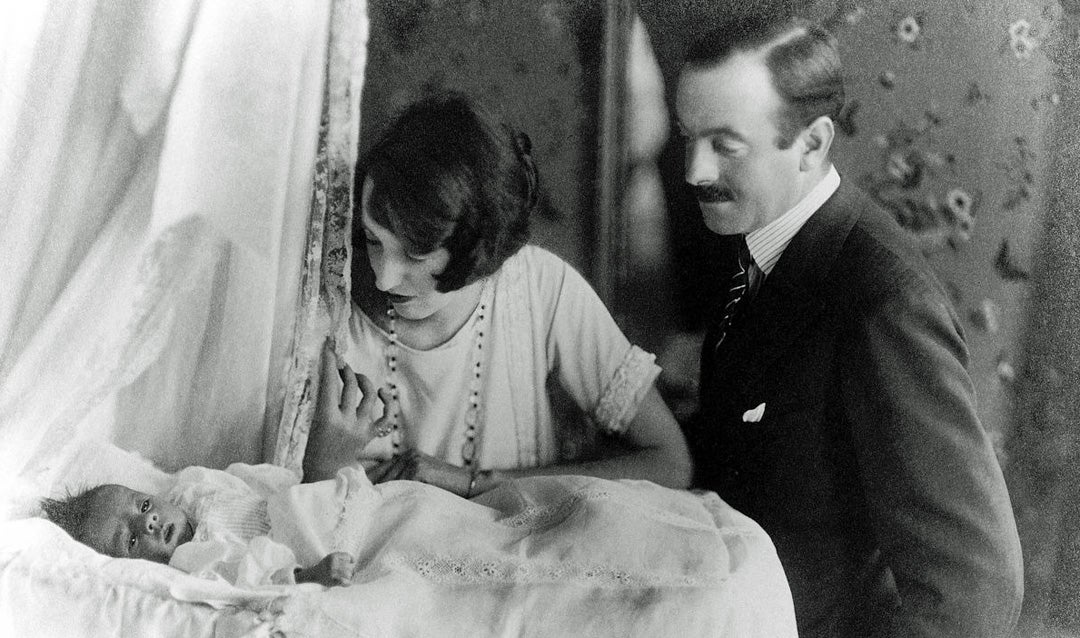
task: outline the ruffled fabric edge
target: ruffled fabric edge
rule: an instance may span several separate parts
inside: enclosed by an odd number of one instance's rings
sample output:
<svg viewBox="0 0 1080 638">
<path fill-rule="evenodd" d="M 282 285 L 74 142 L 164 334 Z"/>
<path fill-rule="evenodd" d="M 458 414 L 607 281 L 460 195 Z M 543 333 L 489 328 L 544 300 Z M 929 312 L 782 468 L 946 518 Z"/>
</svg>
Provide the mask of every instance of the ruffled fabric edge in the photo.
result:
<svg viewBox="0 0 1080 638">
<path fill-rule="evenodd" d="M 655 355 L 646 352 L 637 346 L 632 345 L 601 396 L 593 415 L 597 424 L 610 434 L 623 432 L 636 414 L 640 403 L 660 372 L 660 368 L 655 363 Z"/>
</svg>

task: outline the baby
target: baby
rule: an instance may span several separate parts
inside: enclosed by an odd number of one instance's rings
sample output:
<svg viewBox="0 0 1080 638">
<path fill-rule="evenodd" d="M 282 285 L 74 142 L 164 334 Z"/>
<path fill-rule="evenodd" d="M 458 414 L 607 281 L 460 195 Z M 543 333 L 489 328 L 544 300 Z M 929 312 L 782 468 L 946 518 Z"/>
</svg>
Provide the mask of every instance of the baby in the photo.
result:
<svg viewBox="0 0 1080 638">
<path fill-rule="evenodd" d="M 716 495 L 670 490 L 645 481 L 611 481 L 585 476 L 547 476 L 513 479 L 468 500 L 442 489 L 416 481 L 394 480 L 374 485 L 358 463 L 340 469 L 332 479 L 302 484 L 294 473 L 281 466 L 234 464 L 223 470 L 190 466 L 168 477 L 169 488 L 142 488 L 163 493 L 157 498 L 115 485 L 102 486 L 63 502 L 45 501 L 46 515 L 81 541 L 112 556 L 133 556 L 162 561 L 195 577 L 230 583 L 240 590 L 219 600 L 244 605 L 248 593 L 278 595 L 274 585 L 299 580 L 352 586 L 308 594 L 300 587 L 290 588 L 287 598 L 304 619 L 307 635 L 455 635 L 515 633 L 513 628 L 541 627 L 543 635 L 684 635 L 795 636 L 794 612 L 784 572 L 769 538 L 757 524 L 727 506 Z M 315 566 L 294 572 L 297 565 Z"/>
<path fill-rule="evenodd" d="M 80 542 L 103 554 L 116 558 L 138 558 L 181 567 L 172 560 L 177 549 L 196 538 L 197 523 L 167 497 L 153 496 L 117 484 L 103 484 L 64 499 L 42 499 L 41 508 L 45 516 Z M 227 533 L 234 540 L 246 541 L 249 547 L 258 547 L 257 554 L 274 557 L 261 562 L 271 565 L 266 571 L 272 584 L 317 583 L 325 586 L 348 585 L 355 567 L 354 557 L 344 552 L 331 552 L 317 563 L 307 568 L 296 567 L 290 571 L 272 568 L 296 563 L 287 548 L 279 547 L 260 533 L 268 531 L 262 521 L 265 517 L 265 504 L 250 498 L 220 498 L 220 493 L 214 500 L 218 510 L 231 511 L 233 523 L 246 518 Z M 209 538 L 213 532 L 203 532 L 201 540 L 208 541 L 211 551 L 222 546 L 220 540 L 214 541 Z M 231 561 L 240 565 L 245 559 L 249 564 L 245 571 L 251 572 L 251 557 Z M 245 510 L 254 516 L 235 516 L 236 512 Z M 231 551 L 217 552 L 221 558 Z M 219 529 L 231 527 L 219 525 Z"/>
</svg>

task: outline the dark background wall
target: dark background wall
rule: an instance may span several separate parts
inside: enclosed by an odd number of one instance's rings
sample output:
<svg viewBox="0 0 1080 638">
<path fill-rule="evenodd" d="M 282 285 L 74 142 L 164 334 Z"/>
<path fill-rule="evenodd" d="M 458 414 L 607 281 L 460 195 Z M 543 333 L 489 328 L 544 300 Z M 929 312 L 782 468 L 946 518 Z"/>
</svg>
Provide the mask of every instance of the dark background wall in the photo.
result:
<svg viewBox="0 0 1080 638">
<path fill-rule="evenodd" d="M 587 242 L 593 228 L 592 210 L 595 188 L 597 105 L 600 82 L 602 4 L 585 0 L 474 0 L 447 2 L 436 0 L 370 0 L 368 7 L 371 29 L 361 117 L 361 152 L 373 143 L 379 132 L 399 110 L 422 95 L 454 89 L 478 97 L 489 108 L 531 137 L 544 191 L 542 214 L 533 221 L 533 241 L 554 251 L 582 270 L 587 270 L 589 255 Z"/>
</svg>

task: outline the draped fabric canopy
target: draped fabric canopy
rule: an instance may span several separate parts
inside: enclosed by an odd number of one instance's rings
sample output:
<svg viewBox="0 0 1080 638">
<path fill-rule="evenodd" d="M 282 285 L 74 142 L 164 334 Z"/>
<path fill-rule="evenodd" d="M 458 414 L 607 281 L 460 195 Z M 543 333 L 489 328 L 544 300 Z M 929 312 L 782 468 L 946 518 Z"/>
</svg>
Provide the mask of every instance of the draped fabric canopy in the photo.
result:
<svg viewBox="0 0 1080 638">
<path fill-rule="evenodd" d="M 257 462 L 276 445 L 283 413 L 288 420 L 294 455 L 303 440 L 291 431 L 304 423 L 314 348 L 330 295 L 318 304 L 323 250 L 333 247 L 336 273 L 347 257 L 340 248 L 348 222 L 327 223 L 328 200 L 348 210 L 349 188 L 327 194 L 327 185 L 340 185 L 353 157 L 366 22 L 359 0 L 313 0 L 300 3 L 234 2 L 230 0 L 52 0 L 47 3 L 0 2 L 0 308 L 0 466 L 6 478 L 39 476 L 68 444 L 85 438 L 104 439 L 138 452 L 169 470 L 189 465 L 223 466 L 234 461 Z M 347 281 L 330 278 L 339 300 Z M 298 459 L 276 459 L 297 468 Z"/>
</svg>

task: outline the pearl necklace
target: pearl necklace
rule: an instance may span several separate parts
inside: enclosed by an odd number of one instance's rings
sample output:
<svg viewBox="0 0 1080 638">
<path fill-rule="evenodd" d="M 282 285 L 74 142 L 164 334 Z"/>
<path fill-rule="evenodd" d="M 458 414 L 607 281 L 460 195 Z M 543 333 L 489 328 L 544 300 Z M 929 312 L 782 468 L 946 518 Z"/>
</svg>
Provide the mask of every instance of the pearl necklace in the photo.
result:
<svg viewBox="0 0 1080 638">
<path fill-rule="evenodd" d="M 487 285 L 486 280 L 482 290 L 477 314 L 472 321 L 474 334 L 473 354 L 473 365 L 471 369 L 470 389 L 466 411 L 464 441 L 461 450 L 464 467 L 468 469 L 474 469 L 482 427 L 481 411 L 479 397 L 482 387 L 482 357 L 487 303 L 486 299 Z M 385 354 L 389 372 L 387 380 L 391 403 L 396 408 L 390 415 L 393 455 L 398 456 L 402 451 L 402 444 L 404 425 L 400 416 L 399 391 L 397 380 L 397 359 L 400 348 L 396 328 L 396 312 L 391 305 L 386 312 L 389 318 L 389 340 Z"/>
</svg>

